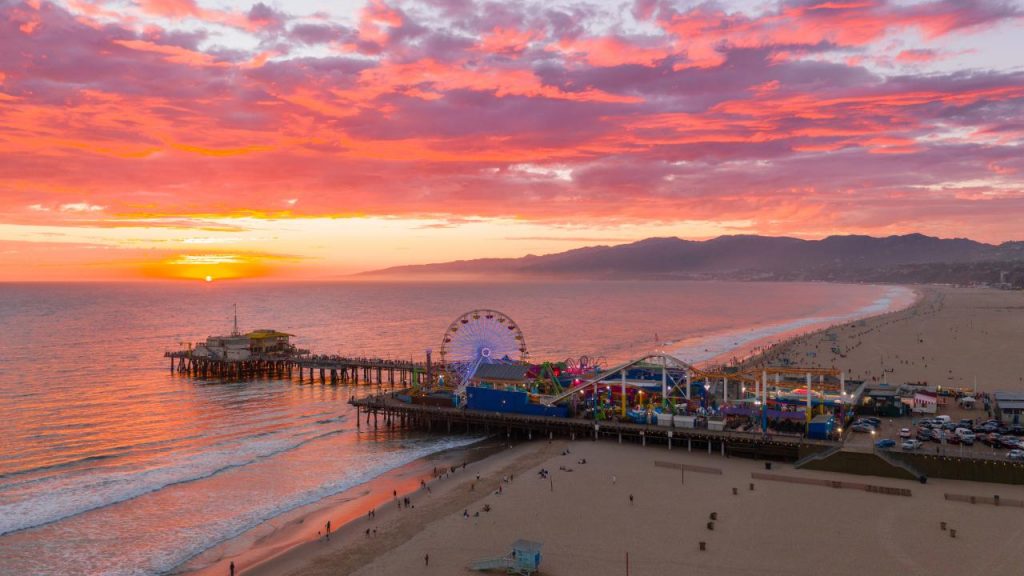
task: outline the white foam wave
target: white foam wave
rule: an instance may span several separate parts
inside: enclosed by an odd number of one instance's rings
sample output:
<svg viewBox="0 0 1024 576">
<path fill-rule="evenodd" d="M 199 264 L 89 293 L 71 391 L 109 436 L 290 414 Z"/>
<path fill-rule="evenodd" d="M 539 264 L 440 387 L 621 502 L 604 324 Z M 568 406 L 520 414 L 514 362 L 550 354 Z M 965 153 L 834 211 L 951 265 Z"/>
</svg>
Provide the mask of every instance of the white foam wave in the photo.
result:
<svg viewBox="0 0 1024 576">
<path fill-rule="evenodd" d="M 51 476 L 25 486 L 8 486 L 4 493 L 4 501 L 0 505 L 0 535 L 40 526 L 92 510 L 135 498 L 171 485 L 203 479 L 232 468 L 240 467 L 300 446 L 310 441 L 339 431 L 322 431 L 313 428 L 272 432 L 260 432 L 238 442 L 231 442 L 199 452 L 188 451 L 171 454 L 160 464 L 137 470 L 127 470 L 123 467 L 111 467 L 91 470 L 83 474 Z"/>
</svg>

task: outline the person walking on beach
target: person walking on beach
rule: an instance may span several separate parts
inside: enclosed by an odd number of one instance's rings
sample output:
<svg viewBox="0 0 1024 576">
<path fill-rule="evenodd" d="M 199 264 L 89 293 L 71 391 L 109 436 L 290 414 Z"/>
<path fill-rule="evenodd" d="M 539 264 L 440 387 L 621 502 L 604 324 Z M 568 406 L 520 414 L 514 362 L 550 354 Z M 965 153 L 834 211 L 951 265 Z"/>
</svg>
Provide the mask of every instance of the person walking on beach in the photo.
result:
<svg viewBox="0 0 1024 576">
<path fill-rule="evenodd" d="M 424 558 L 425 560 L 425 566 L 429 566 L 429 553 L 427 553 Z"/>
<path fill-rule="evenodd" d="M 632 493 L 631 495 L 630 493 L 629 498 L 630 505 L 633 505 L 634 503 L 634 497 Z"/>
<path fill-rule="evenodd" d="M 326 539 L 328 540 L 330 539 L 331 527 L 331 523 L 329 519 L 326 523 Z"/>
<path fill-rule="evenodd" d="M 235 565 L 233 561 L 231 561 L 229 566 L 230 576 L 235 576 Z"/>
</svg>

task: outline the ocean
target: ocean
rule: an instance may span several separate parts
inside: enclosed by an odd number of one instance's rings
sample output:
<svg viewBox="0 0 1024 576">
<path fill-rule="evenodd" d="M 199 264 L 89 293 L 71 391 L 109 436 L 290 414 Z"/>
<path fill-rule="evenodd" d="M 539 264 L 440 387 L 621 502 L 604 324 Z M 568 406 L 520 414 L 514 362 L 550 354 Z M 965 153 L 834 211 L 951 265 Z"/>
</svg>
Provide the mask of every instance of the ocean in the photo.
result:
<svg viewBox="0 0 1024 576">
<path fill-rule="evenodd" d="M 169 573 L 198 554 L 283 513 L 339 493 L 429 454 L 475 442 L 480 438 L 357 429 L 347 398 L 367 392 L 365 387 L 332 386 L 266 378 L 239 383 L 194 380 L 171 372 L 163 351 L 231 331 L 232 306 L 237 304 L 240 329 L 275 328 L 295 335 L 294 342 L 317 353 L 422 359 L 427 348 L 438 349 L 448 323 L 470 308 L 502 310 L 520 326 L 533 361 L 588 357 L 606 365 L 657 349 L 693 363 L 739 354 L 801 330 L 847 321 L 911 304 L 914 293 L 903 287 L 812 283 L 660 282 L 456 283 L 262 283 L 0 284 L 0 575 L 152 575 Z"/>
</svg>

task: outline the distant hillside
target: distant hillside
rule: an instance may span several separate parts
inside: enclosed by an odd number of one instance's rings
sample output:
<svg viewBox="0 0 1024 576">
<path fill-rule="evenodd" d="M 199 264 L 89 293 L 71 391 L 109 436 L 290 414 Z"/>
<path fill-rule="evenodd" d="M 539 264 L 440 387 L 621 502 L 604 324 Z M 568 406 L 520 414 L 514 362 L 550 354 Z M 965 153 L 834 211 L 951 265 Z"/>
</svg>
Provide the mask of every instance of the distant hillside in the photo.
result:
<svg viewBox="0 0 1024 576">
<path fill-rule="evenodd" d="M 705 241 L 690 241 L 677 238 L 651 238 L 624 245 L 587 247 L 550 255 L 505 259 L 484 259 L 390 268 L 362 274 L 373 277 L 483 277 L 506 276 L 608 279 L 613 278 L 874 281 L 949 283 L 1000 282 L 1000 271 L 1006 271 L 1014 283 L 1024 284 L 1024 242 L 1010 242 L 994 245 L 963 239 L 942 239 L 916 234 L 879 238 L 864 236 L 834 236 L 819 240 L 747 235 L 720 237 Z"/>
</svg>

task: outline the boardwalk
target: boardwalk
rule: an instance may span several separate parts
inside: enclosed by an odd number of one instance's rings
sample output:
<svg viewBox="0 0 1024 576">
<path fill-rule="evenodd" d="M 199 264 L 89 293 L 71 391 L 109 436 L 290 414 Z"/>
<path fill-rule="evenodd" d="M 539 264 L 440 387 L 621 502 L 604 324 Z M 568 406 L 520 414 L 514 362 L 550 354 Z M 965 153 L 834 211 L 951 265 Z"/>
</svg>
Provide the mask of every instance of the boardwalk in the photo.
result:
<svg viewBox="0 0 1024 576">
<path fill-rule="evenodd" d="M 172 372 L 199 378 L 214 378 L 232 380 L 241 380 L 258 377 L 298 378 L 299 383 L 306 381 L 335 384 L 341 383 L 360 384 L 385 384 L 399 386 L 424 385 L 429 381 L 435 381 L 442 372 L 442 366 L 436 362 L 428 369 L 426 362 L 360 357 L 347 357 L 332 355 L 262 356 L 256 355 L 244 360 L 231 360 L 195 355 L 193 350 L 165 351 L 165 357 L 170 359 L 170 368 Z"/>
<path fill-rule="evenodd" d="M 794 461 L 804 456 L 834 447 L 836 442 L 790 437 L 764 437 L 760 435 L 733 431 L 715 431 L 703 429 L 690 429 L 607 421 L 595 422 L 591 420 L 492 412 L 405 403 L 385 393 L 349 400 L 365 420 L 366 425 L 379 426 L 408 426 L 429 431 L 452 433 L 483 433 L 500 435 L 504 432 L 506 439 L 524 439 L 566 437 L 573 439 L 597 438 L 609 438 L 647 445 L 661 445 L 669 449 L 703 450 L 729 455 L 788 461 Z"/>
</svg>

